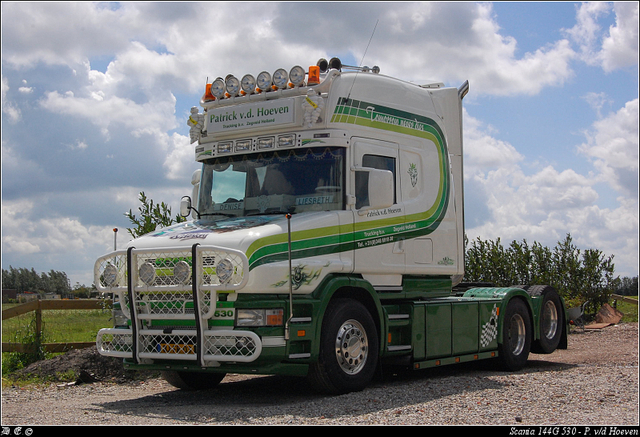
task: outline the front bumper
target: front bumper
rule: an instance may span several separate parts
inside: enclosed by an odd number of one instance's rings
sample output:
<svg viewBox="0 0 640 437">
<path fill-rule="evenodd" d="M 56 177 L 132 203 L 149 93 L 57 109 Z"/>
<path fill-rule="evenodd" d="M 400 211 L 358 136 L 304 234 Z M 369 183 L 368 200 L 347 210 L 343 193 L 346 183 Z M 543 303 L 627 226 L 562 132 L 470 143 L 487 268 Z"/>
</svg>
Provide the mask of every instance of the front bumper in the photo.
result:
<svg viewBox="0 0 640 437">
<path fill-rule="evenodd" d="M 259 357 L 262 350 L 262 342 L 258 335 L 249 331 L 221 330 L 207 330 L 203 332 L 201 337 L 202 343 L 201 353 L 199 353 L 199 339 L 194 330 L 164 330 L 150 329 L 140 331 L 137 335 L 137 342 L 133 342 L 133 333 L 131 329 L 108 328 L 99 331 L 97 337 L 97 348 L 101 355 L 125 358 L 132 358 L 136 346 L 138 362 L 143 362 L 147 360 L 178 360 L 199 362 L 204 367 L 214 366 L 222 362 L 250 362 Z"/>
</svg>

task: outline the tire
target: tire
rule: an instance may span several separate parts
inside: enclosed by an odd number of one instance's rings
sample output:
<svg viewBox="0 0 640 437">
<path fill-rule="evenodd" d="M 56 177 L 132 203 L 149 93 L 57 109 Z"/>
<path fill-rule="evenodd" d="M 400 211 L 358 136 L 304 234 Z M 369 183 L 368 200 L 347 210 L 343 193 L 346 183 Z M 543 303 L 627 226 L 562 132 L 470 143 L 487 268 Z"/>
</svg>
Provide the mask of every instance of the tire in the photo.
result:
<svg viewBox="0 0 640 437">
<path fill-rule="evenodd" d="M 317 391 L 328 394 L 341 394 L 364 389 L 374 377 L 378 362 L 378 348 L 379 342 L 375 324 L 369 312 L 363 305 L 356 301 L 348 299 L 337 299 L 329 305 L 322 324 L 319 355 L 318 362 L 310 366 L 308 380 Z"/>
<path fill-rule="evenodd" d="M 532 343 L 531 352 L 542 354 L 550 354 L 558 348 L 563 334 L 564 318 L 562 306 L 560 298 L 556 290 L 550 286 L 533 286 L 527 291 L 533 296 L 542 296 L 542 300 L 539 321 L 539 326 L 540 338 Z"/>
<path fill-rule="evenodd" d="M 505 313 L 502 325 L 502 341 L 499 345 L 499 359 L 502 369 L 510 371 L 516 371 L 522 369 L 526 364 L 530 350 L 532 341 L 532 328 L 531 321 L 527 305 L 521 300 L 516 298 L 509 301 Z"/>
<path fill-rule="evenodd" d="M 202 390 L 207 390 L 216 387 L 227 374 L 221 373 L 187 372 L 179 371 L 163 371 L 162 376 L 169 384 L 179 389 L 191 391 Z"/>
</svg>

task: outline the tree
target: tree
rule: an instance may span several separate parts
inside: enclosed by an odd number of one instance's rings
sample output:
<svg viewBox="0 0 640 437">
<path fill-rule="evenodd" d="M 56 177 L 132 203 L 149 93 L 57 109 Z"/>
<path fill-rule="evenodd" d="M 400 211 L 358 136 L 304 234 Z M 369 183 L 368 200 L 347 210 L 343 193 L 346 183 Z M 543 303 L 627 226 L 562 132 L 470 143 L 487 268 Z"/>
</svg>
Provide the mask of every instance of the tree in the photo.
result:
<svg viewBox="0 0 640 437">
<path fill-rule="evenodd" d="M 638 296 L 638 275 L 632 278 L 626 277 L 621 278 L 620 282 L 616 290 L 616 294 L 627 296 Z"/>
<path fill-rule="evenodd" d="M 127 228 L 128 232 L 135 238 L 155 230 L 157 226 L 166 227 L 176 223 L 184 222 L 186 219 L 178 214 L 173 219 L 171 216 L 171 208 L 163 202 L 154 205 L 154 201 L 146 196 L 144 192 L 140 192 L 139 199 L 142 205 L 138 209 L 141 217 L 137 218 L 130 209 L 125 215 L 136 226 L 132 228 Z"/>
<path fill-rule="evenodd" d="M 21 293 L 26 292 L 53 293 L 65 296 L 71 292 L 70 282 L 65 272 L 56 271 L 52 269 L 49 273 L 44 272 L 39 275 L 34 268 L 29 269 L 25 268 L 15 268 L 9 265 L 9 270 L 2 269 L 2 287 L 8 289 L 15 289 Z"/>
<path fill-rule="evenodd" d="M 507 249 L 503 247 L 499 238 L 495 241 L 484 241 L 479 238 L 470 242 L 465 238 L 465 282 L 488 282 L 501 286 L 545 284 L 555 287 L 570 307 L 589 301 L 586 311 L 595 312 L 609 300 L 611 294 L 619 287 L 620 279 L 614 276 L 613 256 L 606 256 L 598 249 L 588 249 L 583 252 L 574 245 L 570 234 L 567 234 L 564 240 L 558 242 L 556 246 L 552 249 L 535 242 L 530 246 L 525 239 L 521 242 L 513 241 Z"/>
</svg>

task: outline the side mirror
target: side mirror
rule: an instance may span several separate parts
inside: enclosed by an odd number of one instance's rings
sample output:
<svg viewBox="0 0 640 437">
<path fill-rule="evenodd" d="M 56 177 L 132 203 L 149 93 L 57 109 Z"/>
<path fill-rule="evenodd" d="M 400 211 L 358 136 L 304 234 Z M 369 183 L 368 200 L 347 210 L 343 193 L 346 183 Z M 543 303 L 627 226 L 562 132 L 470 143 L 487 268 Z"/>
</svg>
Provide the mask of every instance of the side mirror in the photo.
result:
<svg viewBox="0 0 640 437">
<path fill-rule="evenodd" d="M 362 210 L 379 209 L 391 206 L 394 202 L 394 174 L 390 171 L 371 168 L 358 168 L 356 171 L 356 209 Z"/>
<path fill-rule="evenodd" d="M 393 205 L 394 201 L 394 188 L 393 173 L 388 170 L 383 170 L 375 169 L 369 173 L 369 198 L 370 204 L 373 209 L 385 208 Z"/>
<path fill-rule="evenodd" d="M 188 196 L 184 196 L 181 198 L 180 207 L 180 216 L 187 218 L 191 212 L 192 208 L 191 203 L 191 198 Z"/>
</svg>

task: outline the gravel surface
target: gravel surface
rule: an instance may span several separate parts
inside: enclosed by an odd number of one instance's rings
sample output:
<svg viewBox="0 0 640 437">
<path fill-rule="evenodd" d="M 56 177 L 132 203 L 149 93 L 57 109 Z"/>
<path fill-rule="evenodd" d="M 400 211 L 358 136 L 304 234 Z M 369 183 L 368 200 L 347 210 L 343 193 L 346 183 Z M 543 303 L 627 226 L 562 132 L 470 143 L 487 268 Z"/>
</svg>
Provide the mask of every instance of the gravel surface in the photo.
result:
<svg viewBox="0 0 640 437">
<path fill-rule="evenodd" d="M 495 372 L 485 363 L 464 364 L 395 375 L 373 384 L 363 391 L 339 396 L 326 396 L 312 393 L 303 379 L 289 377 L 228 375 L 216 389 L 200 392 L 183 392 L 156 378 L 135 381 L 130 379 L 102 376 L 99 382 L 76 384 L 53 384 L 42 387 L 2 389 L 2 426 L 65 425 L 401 425 L 638 425 L 638 323 L 625 323 L 598 330 L 575 331 L 569 336 L 569 350 L 560 350 L 550 355 L 531 355 L 527 367 L 515 373 Z"/>
</svg>

